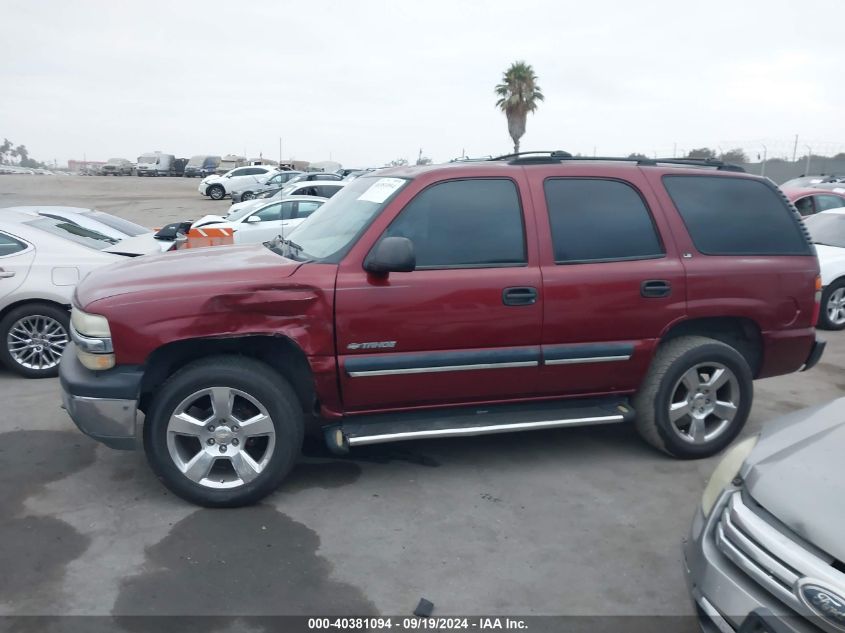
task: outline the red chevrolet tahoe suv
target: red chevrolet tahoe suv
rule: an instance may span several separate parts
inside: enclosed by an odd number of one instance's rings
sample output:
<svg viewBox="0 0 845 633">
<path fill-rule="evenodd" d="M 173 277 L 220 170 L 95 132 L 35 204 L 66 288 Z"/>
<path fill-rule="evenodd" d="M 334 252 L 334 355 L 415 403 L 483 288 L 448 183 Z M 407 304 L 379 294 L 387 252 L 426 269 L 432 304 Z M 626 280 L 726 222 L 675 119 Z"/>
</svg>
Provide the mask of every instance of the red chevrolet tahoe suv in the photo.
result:
<svg viewBox="0 0 845 633">
<path fill-rule="evenodd" d="M 809 368 L 817 362 L 825 345 L 814 336 L 819 298 L 819 265 L 798 214 L 771 182 L 718 163 L 574 158 L 562 151 L 382 171 L 354 180 L 288 236 L 260 245 L 207 248 L 135 259 L 91 273 L 77 288 L 72 311 L 72 339 L 60 363 L 64 405 L 82 432 L 114 448 L 143 447 L 157 476 L 179 496 L 207 506 L 251 504 L 274 490 L 297 461 L 305 433 L 321 434 L 334 451 L 388 441 L 494 433 L 576 425 L 632 422 L 646 441 L 676 458 L 710 457 L 734 440 L 746 421 L 752 404 L 752 380 Z"/>
</svg>

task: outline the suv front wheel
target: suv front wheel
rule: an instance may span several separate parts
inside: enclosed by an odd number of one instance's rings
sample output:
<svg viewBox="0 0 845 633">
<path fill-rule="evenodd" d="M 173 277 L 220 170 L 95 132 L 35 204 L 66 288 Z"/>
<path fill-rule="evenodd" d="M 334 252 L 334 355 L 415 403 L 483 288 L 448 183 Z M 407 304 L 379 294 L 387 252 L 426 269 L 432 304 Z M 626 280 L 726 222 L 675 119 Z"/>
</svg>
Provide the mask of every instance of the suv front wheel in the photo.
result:
<svg viewBox="0 0 845 633">
<path fill-rule="evenodd" d="M 744 357 L 732 347 L 720 341 L 700 336 L 683 336 L 660 345 L 640 390 L 632 400 L 637 414 L 636 425 L 640 434 L 648 443 L 677 458 L 692 459 L 712 456 L 722 450 L 740 433 L 748 418 L 753 397 L 753 387 L 751 371 Z"/>
<path fill-rule="evenodd" d="M 146 417 L 144 433 L 145 452 L 152 468 L 162 482 L 177 495 L 196 504 L 211 507 L 235 507 L 255 503 L 275 490 L 296 462 L 303 443 L 303 413 L 298 398 L 284 378 L 267 365 L 252 359 L 233 356 L 219 356 L 192 363 L 175 374 L 159 389 Z"/>
</svg>

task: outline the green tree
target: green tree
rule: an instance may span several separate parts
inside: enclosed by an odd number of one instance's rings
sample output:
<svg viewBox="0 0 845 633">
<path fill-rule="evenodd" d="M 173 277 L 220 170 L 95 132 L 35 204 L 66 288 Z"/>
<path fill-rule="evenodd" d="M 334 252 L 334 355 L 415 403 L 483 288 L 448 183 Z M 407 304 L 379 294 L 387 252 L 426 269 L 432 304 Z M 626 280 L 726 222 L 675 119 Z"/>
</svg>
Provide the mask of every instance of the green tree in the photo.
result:
<svg viewBox="0 0 845 633">
<path fill-rule="evenodd" d="M 644 154 L 640 153 L 630 153 L 627 158 L 630 159 L 643 160 L 647 160 L 648 158 L 649 157 Z"/>
<path fill-rule="evenodd" d="M 701 159 L 716 158 L 716 152 L 710 148 L 704 147 L 691 150 L 688 154 L 686 158 Z"/>
<path fill-rule="evenodd" d="M 496 86 L 495 91 L 499 98 L 496 104 L 506 115 L 509 134 L 514 143 L 514 152 L 519 153 L 520 139 L 525 132 L 528 113 L 536 111 L 540 101 L 544 101 L 544 97 L 537 83 L 538 78 L 531 66 L 522 61 L 516 61 L 503 74 L 502 83 Z"/>
<path fill-rule="evenodd" d="M 719 156 L 720 160 L 730 163 L 736 163 L 736 164 L 748 162 L 748 158 L 745 152 L 740 148 L 736 148 L 726 151 Z"/>
</svg>

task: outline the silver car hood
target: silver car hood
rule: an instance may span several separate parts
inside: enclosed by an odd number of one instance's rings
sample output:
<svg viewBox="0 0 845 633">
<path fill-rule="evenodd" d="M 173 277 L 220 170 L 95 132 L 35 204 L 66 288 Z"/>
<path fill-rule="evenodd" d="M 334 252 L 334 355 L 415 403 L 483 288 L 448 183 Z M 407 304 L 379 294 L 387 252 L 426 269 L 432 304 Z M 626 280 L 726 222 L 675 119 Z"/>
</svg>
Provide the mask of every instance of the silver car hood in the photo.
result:
<svg viewBox="0 0 845 633">
<path fill-rule="evenodd" d="M 841 561 L 845 561 L 845 527 L 845 464 L 845 398 L 840 398 L 828 404 L 796 412 L 779 419 L 764 427 L 757 444 L 742 468 L 741 473 L 751 496 L 764 508 L 800 536 Z"/>
<path fill-rule="evenodd" d="M 160 240 L 154 238 L 154 233 L 150 233 L 128 238 L 119 241 L 118 243 L 103 249 L 105 252 L 133 256 L 161 253 L 169 250 L 174 246 L 174 241 Z"/>
</svg>

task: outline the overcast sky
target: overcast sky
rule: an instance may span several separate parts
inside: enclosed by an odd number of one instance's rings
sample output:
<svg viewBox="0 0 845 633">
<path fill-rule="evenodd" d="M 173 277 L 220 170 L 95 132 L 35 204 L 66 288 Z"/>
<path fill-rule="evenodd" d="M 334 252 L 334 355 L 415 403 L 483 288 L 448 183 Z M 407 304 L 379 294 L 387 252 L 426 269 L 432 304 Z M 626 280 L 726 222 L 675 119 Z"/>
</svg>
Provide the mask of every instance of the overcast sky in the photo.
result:
<svg viewBox="0 0 845 633">
<path fill-rule="evenodd" d="M 529 119 L 523 149 L 564 149 L 587 154 L 670 153 L 699 146 L 768 145 L 770 155 L 791 153 L 793 135 L 799 134 L 799 156 L 809 142 L 815 151 L 845 151 L 842 0 L 680 0 L 422 1 L 152 1 L 0 0 L 3 29 L 0 45 L 0 136 L 26 145 L 36 160 L 134 158 L 146 151 L 159 150 L 178 155 L 244 153 L 278 158 L 281 136 L 284 159 L 335 160 L 349 167 L 379 165 L 401 156 L 414 161 L 420 148 L 437 162 L 459 156 L 503 153 L 511 149 L 504 115 L 495 108 L 494 87 L 506 67 L 516 59 L 532 63 L 547 101 Z"/>
</svg>

